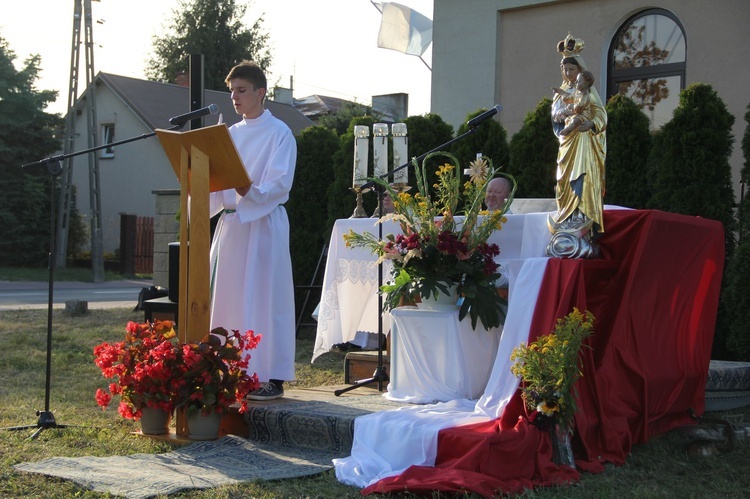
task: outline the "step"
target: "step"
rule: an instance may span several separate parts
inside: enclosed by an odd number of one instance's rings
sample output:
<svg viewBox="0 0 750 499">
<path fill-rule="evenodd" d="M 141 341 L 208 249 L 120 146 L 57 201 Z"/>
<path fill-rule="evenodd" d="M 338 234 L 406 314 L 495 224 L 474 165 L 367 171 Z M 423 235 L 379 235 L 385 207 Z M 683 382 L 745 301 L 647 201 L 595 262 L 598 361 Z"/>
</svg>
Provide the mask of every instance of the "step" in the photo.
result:
<svg viewBox="0 0 750 499">
<path fill-rule="evenodd" d="M 734 409 L 750 405 L 750 363 L 733 361 L 711 360 L 706 385 L 706 411 L 721 411 Z"/>
<path fill-rule="evenodd" d="M 381 411 L 396 409 L 405 404 L 388 401 L 379 390 L 362 386 L 338 396 L 333 392 L 352 385 L 343 385 L 310 389 L 286 390 L 283 398 L 265 402 L 261 401 L 252 401 L 244 415 L 248 439 L 259 443 L 329 452 L 336 456 L 348 456 L 351 452 L 354 430 L 354 421 L 357 417 Z"/>
</svg>

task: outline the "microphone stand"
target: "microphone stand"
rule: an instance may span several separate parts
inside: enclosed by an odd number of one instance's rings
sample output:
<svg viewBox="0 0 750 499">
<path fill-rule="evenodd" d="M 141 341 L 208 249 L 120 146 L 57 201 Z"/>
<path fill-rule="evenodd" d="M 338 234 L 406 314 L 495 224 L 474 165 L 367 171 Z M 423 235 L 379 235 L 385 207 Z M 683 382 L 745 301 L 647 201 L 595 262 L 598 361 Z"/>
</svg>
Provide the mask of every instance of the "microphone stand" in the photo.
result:
<svg viewBox="0 0 750 499">
<path fill-rule="evenodd" d="M 389 381 L 389 377 L 384 367 L 383 360 L 383 346 L 385 337 L 383 331 L 383 297 L 380 289 L 383 285 L 383 266 L 382 261 L 378 266 L 378 348 L 377 365 L 372 377 L 356 381 L 350 386 L 334 391 L 334 395 L 338 396 L 363 386 L 378 382 L 378 391 L 383 391 L 384 383 Z M 477 131 L 478 125 L 482 122 L 476 122 L 466 132 L 413 159 L 415 162 L 419 163 L 430 154 L 441 150 Z M 367 189 L 375 189 L 378 194 L 378 215 L 381 219 L 383 215 L 384 187 L 373 180 L 360 186 L 363 192 Z M 383 180 L 408 167 L 411 162 L 407 162 L 397 168 L 378 177 Z M 381 242 L 383 238 L 382 223 L 378 223 L 378 237 Z"/>
<path fill-rule="evenodd" d="M 70 153 L 53 156 L 34 162 L 22 165 L 22 168 L 26 167 L 35 166 L 48 165 L 53 162 L 58 162 L 68 158 L 93 152 L 104 149 L 109 148 L 139 140 L 146 139 L 155 136 L 156 132 L 152 132 L 122 140 L 97 146 L 83 150 Z M 178 124 L 166 129 L 167 130 L 174 131 L 182 129 L 187 122 Z M 56 173 L 59 174 L 62 170 L 60 167 L 60 172 Z"/>
<path fill-rule="evenodd" d="M 63 169 L 61 161 L 70 157 L 76 156 L 154 136 L 157 132 L 153 132 L 139 136 L 98 146 L 84 150 L 50 157 L 34 162 L 21 165 L 24 167 L 45 165 L 50 175 L 50 248 L 48 258 L 48 291 L 46 351 L 45 386 L 45 410 L 39 410 L 35 412 L 39 419 L 35 425 L 25 425 L 2 428 L 0 430 L 16 431 L 30 429 L 36 429 L 28 439 L 33 440 L 45 429 L 54 428 L 65 428 L 69 425 L 58 424 L 50 407 L 51 379 L 52 333 L 53 298 L 56 238 L 55 233 L 55 177 L 61 174 Z M 169 128 L 169 130 L 178 130 L 184 127 L 185 122 Z"/>
</svg>

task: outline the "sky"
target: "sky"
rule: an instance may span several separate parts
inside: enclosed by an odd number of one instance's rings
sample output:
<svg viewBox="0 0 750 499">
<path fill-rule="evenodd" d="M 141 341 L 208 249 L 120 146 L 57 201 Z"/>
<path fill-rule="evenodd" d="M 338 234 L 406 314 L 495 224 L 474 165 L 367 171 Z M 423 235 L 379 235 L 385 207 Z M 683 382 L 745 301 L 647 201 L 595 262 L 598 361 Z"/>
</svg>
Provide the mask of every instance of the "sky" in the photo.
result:
<svg viewBox="0 0 750 499">
<path fill-rule="evenodd" d="M 369 0 L 236 0 L 248 4 L 244 25 L 250 27 L 260 15 L 264 15 L 263 30 L 268 33 L 273 62 L 267 74 L 269 84 L 288 88 L 292 80 L 295 99 L 318 94 L 346 99 L 369 105 L 374 94 L 409 93 L 409 115 L 420 115 L 430 111 L 431 45 L 422 58 L 376 47 L 381 15 Z M 31 54 L 41 55 L 41 74 L 36 86 L 38 90 L 58 90 L 58 99 L 47 108 L 48 112 L 64 114 L 66 110 L 70 75 L 74 0 L 38 0 L 28 3 L 15 0 L 0 0 L 0 33 L 16 56 L 15 64 L 18 69 Z M 152 52 L 152 37 L 166 34 L 179 0 L 101 0 L 92 2 L 94 54 L 94 73 L 104 72 L 144 79 L 144 70 Z M 432 19 L 432 0 L 400 0 L 398 2 Z M 84 52 L 82 48 L 79 75 L 79 95 L 85 86 Z M 84 20 L 81 27 L 83 37 Z"/>
</svg>

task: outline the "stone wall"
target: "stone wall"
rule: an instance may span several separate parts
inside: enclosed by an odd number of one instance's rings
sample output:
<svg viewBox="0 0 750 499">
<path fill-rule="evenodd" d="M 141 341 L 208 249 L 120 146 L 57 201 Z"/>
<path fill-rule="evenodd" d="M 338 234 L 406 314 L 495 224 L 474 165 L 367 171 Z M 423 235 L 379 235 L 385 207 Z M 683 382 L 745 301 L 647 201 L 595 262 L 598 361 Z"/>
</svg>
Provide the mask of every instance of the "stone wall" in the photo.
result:
<svg viewBox="0 0 750 499">
<path fill-rule="evenodd" d="M 169 287 L 169 260 L 168 256 L 169 243 L 179 241 L 179 223 L 177 216 L 180 206 L 180 191 L 177 189 L 153 190 L 152 193 L 155 197 L 154 239 L 153 280 L 155 286 Z"/>
</svg>

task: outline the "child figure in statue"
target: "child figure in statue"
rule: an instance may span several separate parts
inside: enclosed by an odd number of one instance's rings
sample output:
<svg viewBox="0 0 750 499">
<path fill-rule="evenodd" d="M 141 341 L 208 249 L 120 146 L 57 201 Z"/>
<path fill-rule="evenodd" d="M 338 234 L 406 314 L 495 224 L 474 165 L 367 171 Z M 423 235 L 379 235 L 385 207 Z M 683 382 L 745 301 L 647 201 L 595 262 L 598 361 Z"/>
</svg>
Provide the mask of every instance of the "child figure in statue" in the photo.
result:
<svg viewBox="0 0 750 499">
<path fill-rule="evenodd" d="M 560 96 L 565 104 L 564 112 L 567 116 L 565 119 L 565 127 L 558 133 L 561 137 L 569 134 L 578 128 L 582 123 L 588 119 L 587 113 L 590 111 L 590 89 L 594 82 L 594 75 L 589 71 L 583 71 L 576 77 L 575 90 L 572 94 L 566 92 L 558 87 L 553 87 L 553 91 Z"/>
</svg>

